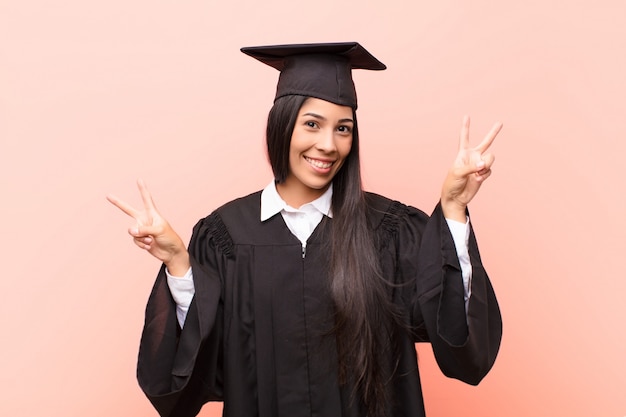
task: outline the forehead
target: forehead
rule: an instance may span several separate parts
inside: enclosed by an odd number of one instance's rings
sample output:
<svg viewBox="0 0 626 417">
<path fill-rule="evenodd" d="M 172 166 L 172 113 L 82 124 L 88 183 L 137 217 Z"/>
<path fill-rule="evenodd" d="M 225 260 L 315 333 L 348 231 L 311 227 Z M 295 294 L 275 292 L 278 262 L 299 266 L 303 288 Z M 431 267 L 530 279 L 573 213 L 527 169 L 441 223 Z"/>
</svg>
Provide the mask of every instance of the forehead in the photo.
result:
<svg viewBox="0 0 626 417">
<path fill-rule="evenodd" d="M 310 113 L 321 116 L 328 119 L 352 119 L 353 111 L 351 107 L 339 105 L 331 102 L 316 98 L 311 97 L 306 100 L 300 109 L 299 116 L 301 116 Z"/>
</svg>

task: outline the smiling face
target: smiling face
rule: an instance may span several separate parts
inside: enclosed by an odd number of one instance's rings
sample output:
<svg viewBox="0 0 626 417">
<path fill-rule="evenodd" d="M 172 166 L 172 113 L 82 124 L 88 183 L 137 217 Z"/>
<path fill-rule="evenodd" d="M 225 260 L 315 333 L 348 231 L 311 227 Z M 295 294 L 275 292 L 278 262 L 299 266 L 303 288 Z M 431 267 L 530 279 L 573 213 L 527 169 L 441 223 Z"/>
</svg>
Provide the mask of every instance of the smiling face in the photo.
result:
<svg viewBox="0 0 626 417">
<path fill-rule="evenodd" d="M 300 108 L 291 138 L 289 154 L 289 173 L 285 181 L 277 185 L 278 192 L 289 205 L 297 208 L 319 197 L 325 192 L 351 150 L 354 126 L 353 111 L 351 107 L 337 105 L 317 98 L 308 98 Z"/>
</svg>

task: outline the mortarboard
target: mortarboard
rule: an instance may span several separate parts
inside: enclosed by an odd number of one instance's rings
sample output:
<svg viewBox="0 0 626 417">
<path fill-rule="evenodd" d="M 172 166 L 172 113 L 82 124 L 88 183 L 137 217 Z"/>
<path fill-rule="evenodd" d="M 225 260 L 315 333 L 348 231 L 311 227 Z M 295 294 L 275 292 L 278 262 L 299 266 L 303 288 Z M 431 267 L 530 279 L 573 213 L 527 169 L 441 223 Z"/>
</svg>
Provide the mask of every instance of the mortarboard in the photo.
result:
<svg viewBox="0 0 626 417">
<path fill-rule="evenodd" d="M 351 73 L 351 69 L 383 70 L 387 67 L 356 42 L 345 42 L 343 43 L 324 43 L 280 45 L 247 47 L 241 48 L 242 52 L 280 71 L 280 75 L 275 99 L 288 95 L 300 95 L 318 98 L 357 109 L 357 102 L 356 93 Z"/>
</svg>

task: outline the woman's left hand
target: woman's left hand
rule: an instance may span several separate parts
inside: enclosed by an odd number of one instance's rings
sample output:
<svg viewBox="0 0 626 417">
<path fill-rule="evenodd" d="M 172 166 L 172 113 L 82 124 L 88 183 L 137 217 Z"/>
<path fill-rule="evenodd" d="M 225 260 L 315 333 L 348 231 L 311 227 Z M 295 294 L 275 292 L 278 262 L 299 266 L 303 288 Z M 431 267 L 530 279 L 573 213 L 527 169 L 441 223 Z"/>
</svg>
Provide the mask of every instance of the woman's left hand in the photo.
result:
<svg viewBox="0 0 626 417">
<path fill-rule="evenodd" d="M 466 207 L 476 194 L 482 184 L 491 175 L 491 167 L 495 159 L 494 155 L 486 152 L 501 129 L 502 123 L 495 123 L 491 130 L 477 146 L 470 148 L 469 139 L 469 131 L 470 121 L 469 117 L 465 115 L 460 135 L 459 150 L 455 160 L 447 175 L 442 188 L 441 202 L 444 216 L 449 219 L 455 220 L 465 223 L 466 219 Z"/>
</svg>

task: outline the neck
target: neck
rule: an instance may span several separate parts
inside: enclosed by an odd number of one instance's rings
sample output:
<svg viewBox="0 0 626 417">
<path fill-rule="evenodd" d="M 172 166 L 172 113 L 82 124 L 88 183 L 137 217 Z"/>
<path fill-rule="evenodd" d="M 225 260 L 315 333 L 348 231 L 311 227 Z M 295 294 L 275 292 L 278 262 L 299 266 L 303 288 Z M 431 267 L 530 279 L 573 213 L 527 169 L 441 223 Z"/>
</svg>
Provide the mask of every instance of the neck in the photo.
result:
<svg viewBox="0 0 626 417">
<path fill-rule="evenodd" d="M 320 189 L 309 188 L 301 184 L 293 184 L 288 180 L 282 183 L 276 184 L 277 191 L 281 198 L 290 206 L 294 208 L 298 208 L 319 198 L 328 188 L 330 184 Z"/>
</svg>

